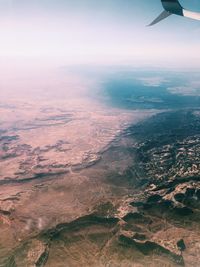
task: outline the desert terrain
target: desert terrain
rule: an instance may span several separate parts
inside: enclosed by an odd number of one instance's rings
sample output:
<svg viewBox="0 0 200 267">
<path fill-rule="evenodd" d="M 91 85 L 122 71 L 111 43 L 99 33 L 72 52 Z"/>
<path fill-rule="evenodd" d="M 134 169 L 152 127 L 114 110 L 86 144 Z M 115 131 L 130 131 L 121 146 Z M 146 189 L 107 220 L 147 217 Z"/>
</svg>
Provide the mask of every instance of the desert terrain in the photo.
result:
<svg viewBox="0 0 200 267">
<path fill-rule="evenodd" d="M 80 75 L 59 77 L 59 83 L 53 73 L 39 89 L 38 78 L 32 89 L 25 91 L 20 79 L 11 81 L 7 92 L 1 90 L 0 114 L 0 266 L 5 267 L 34 267 L 70 267 L 87 266 L 98 267 L 111 266 L 116 267 L 179 266 L 198 267 L 200 263 L 199 223 L 200 209 L 199 156 L 199 135 L 200 117 L 198 108 L 176 109 L 152 109 L 153 102 L 157 107 L 161 102 L 156 98 L 148 99 L 139 95 L 137 101 L 125 93 L 119 96 L 124 102 L 118 106 L 109 104 L 108 95 L 100 98 L 95 79 L 87 79 Z M 132 103 L 139 108 L 129 108 Z M 128 108 L 123 107 L 126 100 L 128 104 Z M 165 106 L 172 104 L 166 100 Z M 140 94 L 146 93 L 138 88 Z"/>
<path fill-rule="evenodd" d="M 19 90 L 11 95 L 1 92 L 0 113 L 0 188 L 0 205 L 1 237 L 0 256 L 3 267 L 13 249 L 19 246 L 37 234 L 58 224 L 69 222 L 83 216 L 90 214 L 92 210 L 102 202 L 107 202 L 110 198 L 114 198 L 110 185 L 105 182 L 103 178 L 105 171 L 102 167 L 91 173 L 83 172 L 99 162 L 103 154 L 128 126 L 148 116 L 148 112 L 133 112 L 106 107 L 95 100 L 84 96 L 85 92 L 84 83 L 75 78 L 71 80 L 65 80 L 64 88 L 58 88 L 59 94 L 51 97 L 51 93 L 38 96 L 25 94 Z M 82 86 L 80 91 L 79 81 Z M 30 261 L 34 262 L 34 257 Z"/>
</svg>

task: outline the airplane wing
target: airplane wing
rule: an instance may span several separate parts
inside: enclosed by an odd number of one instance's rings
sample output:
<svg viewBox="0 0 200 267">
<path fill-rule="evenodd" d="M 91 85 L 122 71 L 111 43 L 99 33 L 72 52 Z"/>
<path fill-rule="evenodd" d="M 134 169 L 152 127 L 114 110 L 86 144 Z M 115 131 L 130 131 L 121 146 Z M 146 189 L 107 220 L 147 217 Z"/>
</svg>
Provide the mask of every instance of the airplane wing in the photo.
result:
<svg viewBox="0 0 200 267">
<path fill-rule="evenodd" d="M 197 20 L 200 20 L 200 13 L 196 12 L 194 12 L 187 10 L 183 9 L 183 16 L 189 18 Z"/>
<path fill-rule="evenodd" d="M 161 0 L 164 11 L 151 23 L 147 26 L 151 26 L 157 23 L 166 18 L 172 14 L 173 14 L 189 18 L 197 20 L 200 20 L 200 13 L 187 10 L 182 7 L 178 0 Z"/>
</svg>

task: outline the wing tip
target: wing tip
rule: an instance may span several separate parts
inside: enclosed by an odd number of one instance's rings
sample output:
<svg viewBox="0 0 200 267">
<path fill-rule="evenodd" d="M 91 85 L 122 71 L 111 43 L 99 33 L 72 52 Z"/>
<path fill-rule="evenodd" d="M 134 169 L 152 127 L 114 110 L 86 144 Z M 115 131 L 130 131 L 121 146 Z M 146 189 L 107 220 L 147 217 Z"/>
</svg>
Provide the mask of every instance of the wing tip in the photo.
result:
<svg viewBox="0 0 200 267">
<path fill-rule="evenodd" d="M 171 15 L 173 14 L 167 11 L 165 9 L 157 18 L 148 25 L 146 26 L 148 27 L 152 26 L 158 23 L 166 18 Z"/>
</svg>

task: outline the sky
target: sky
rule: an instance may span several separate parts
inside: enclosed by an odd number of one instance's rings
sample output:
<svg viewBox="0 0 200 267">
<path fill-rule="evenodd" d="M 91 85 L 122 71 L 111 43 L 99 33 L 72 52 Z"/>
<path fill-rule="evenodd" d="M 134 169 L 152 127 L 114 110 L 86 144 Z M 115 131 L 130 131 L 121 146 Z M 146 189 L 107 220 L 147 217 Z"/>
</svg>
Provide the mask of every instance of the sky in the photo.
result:
<svg viewBox="0 0 200 267">
<path fill-rule="evenodd" d="M 5 68 L 25 66 L 53 66 L 60 67 L 73 64 L 132 64 L 136 66 L 171 67 L 175 67 L 196 68 L 200 67 L 200 55 L 199 51 L 200 43 L 200 21 L 194 21 L 176 16 L 172 16 L 153 27 L 145 27 L 163 11 L 160 0 L 0 0 L 0 68 Z M 200 10 L 200 0 L 180 0 L 183 6 L 196 11 Z"/>
</svg>

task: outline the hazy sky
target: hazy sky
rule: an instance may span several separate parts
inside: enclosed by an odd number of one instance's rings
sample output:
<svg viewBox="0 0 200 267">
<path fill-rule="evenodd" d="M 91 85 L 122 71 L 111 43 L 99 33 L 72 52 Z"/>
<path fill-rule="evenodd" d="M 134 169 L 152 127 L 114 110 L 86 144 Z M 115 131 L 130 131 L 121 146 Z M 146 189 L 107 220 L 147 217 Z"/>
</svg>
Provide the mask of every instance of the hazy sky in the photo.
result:
<svg viewBox="0 0 200 267">
<path fill-rule="evenodd" d="M 141 65 L 174 67 L 178 66 L 185 67 L 200 67 L 200 22 L 182 18 L 173 15 L 161 23 L 151 28 L 146 27 L 162 10 L 160 0 L 0 0 L 0 66 L 7 66 L 14 65 L 33 64 L 63 66 L 69 64 L 81 63 L 122 64 L 131 63 Z M 186 7 L 196 10 L 200 10 L 200 0 L 182 0 L 181 3 Z"/>
</svg>

